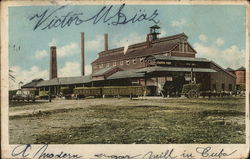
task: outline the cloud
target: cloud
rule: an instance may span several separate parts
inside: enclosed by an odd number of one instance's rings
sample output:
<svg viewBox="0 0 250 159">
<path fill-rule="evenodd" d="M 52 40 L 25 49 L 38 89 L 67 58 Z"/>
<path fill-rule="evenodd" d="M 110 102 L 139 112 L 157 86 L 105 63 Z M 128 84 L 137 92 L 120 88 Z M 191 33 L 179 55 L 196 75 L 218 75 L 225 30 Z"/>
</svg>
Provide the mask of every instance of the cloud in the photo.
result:
<svg viewBox="0 0 250 159">
<path fill-rule="evenodd" d="M 89 63 L 88 65 L 85 65 L 85 75 L 90 75 L 92 72 L 92 67 Z"/>
<path fill-rule="evenodd" d="M 57 51 L 57 56 L 59 57 L 63 57 L 72 55 L 80 51 L 78 50 L 80 49 L 77 43 L 71 42 L 73 43 L 68 44 L 58 48 Z"/>
<path fill-rule="evenodd" d="M 81 74 L 81 64 L 79 62 L 73 61 L 69 61 L 71 62 L 66 62 L 62 68 L 60 70 L 59 68 L 58 77 L 65 77 L 80 76 Z M 88 65 L 85 65 L 85 75 L 88 75 L 92 73 L 92 66 L 90 64 L 86 64 Z"/>
<path fill-rule="evenodd" d="M 130 33 L 128 36 L 122 39 L 116 40 L 118 39 L 114 39 L 112 42 L 115 47 L 124 47 L 124 54 L 127 50 L 129 45 L 136 43 L 145 41 L 146 39 L 146 37 L 144 35 L 142 36 L 137 33 Z"/>
<path fill-rule="evenodd" d="M 50 47 L 52 46 L 56 46 L 57 47 L 57 56 L 60 57 L 70 56 L 80 51 L 79 44 L 75 42 L 72 42 L 68 44 L 64 45 L 60 47 L 57 46 L 58 44 L 58 39 L 57 41 L 54 37 L 51 42 L 48 43 L 49 48 Z"/>
<path fill-rule="evenodd" d="M 10 89 L 18 89 L 19 87 L 19 82 L 23 82 L 23 84 L 25 84 L 31 81 L 31 80 L 39 78 L 48 79 L 49 75 L 49 74 L 48 70 L 42 70 L 38 67 L 37 66 L 33 66 L 28 70 L 22 68 L 18 66 L 14 66 L 10 68 L 13 72 L 13 74 L 15 77 L 15 82 L 10 80 Z"/>
<path fill-rule="evenodd" d="M 199 40 L 203 42 L 207 42 L 207 36 L 203 34 L 200 34 L 199 36 Z"/>
<path fill-rule="evenodd" d="M 161 35 L 160 33 L 159 37 L 163 37 L 167 35 L 167 33 L 165 29 L 161 29 L 160 31 Z"/>
<path fill-rule="evenodd" d="M 98 35 L 97 35 L 94 40 L 87 41 L 86 44 L 86 50 L 89 51 L 98 51 L 98 52 L 102 50 L 104 50 L 104 36 Z"/>
<path fill-rule="evenodd" d="M 31 56 L 36 59 L 41 59 L 47 56 L 48 56 L 48 54 L 46 50 L 38 50 L 40 51 L 36 51 L 34 56 Z"/>
<path fill-rule="evenodd" d="M 224 44 L 224 40 L 221 38 L 217 38 L 215 42 L 217 46 L 222 46 Z"/>
<path fill-rule="evenodd" d="M 179 20 L 175 20 L 171 22 L 171 26 L 175 27 L 179 27 L 183 26 L 188 22 L 183 18 Z"/>
<path fill-rule="evenodd" d="M 213 61 L 217 63 L 223 67 L 224 68 L 230 67 L 236 69 L 244 65 L 245 61 L 245 50 L 240 49 L 238 46 L 234 45 L 231 46 L 225 49 L 222 49 L 220 48 L 216 45 L 211 45 L 207 46 L 203 44 L 199 43 L 195 43 L 194 46 L 194 47 L 197 52 L 197 56 L 200 57 L 208 58 L 208 59 Z"/>
<path fill-rule="evenodd" d="M 61 77 L 67 77 L 76 76 L 80 76 L 81 72 L 81 66 L 79 62 L 72 62 L 68 61 L 70 62 L 66 62 L 64 66 L 58 70 L 58 76 Z"/>
<path fill-rule="evenodd" d="M 53 46 L 57 46 L 57 42 L 59 42 L 57 40 L 53 38 L 51 42 L 48 43 L 49 47 Z"/>
</svg>

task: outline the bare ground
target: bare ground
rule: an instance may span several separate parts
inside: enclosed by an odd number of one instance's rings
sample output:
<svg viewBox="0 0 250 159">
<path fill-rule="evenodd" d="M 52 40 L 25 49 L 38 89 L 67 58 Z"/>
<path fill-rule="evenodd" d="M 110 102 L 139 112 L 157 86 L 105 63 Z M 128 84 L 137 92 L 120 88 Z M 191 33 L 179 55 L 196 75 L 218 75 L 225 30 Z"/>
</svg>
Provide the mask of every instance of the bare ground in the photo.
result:
<svg viewBox="0 0 250 159">
<path fill-rule="evenodd" d="M 213 100 L 203 99 L 190 100 L 186 99 L 164 99 L 132 100 L 125 98 L 118 99 L 116 98 L 107 98 L 105 99 L 65 100 L 54 100 L 50 103 L 46 102 L 28 103 L 21 106 L 10 106 L 9 117 L 9 125 L 10 143 L 54 143 L 58 144 L 73 143 L 130 143 L 224 143 L 244 143 L 245 139 L 244 98 L 211 99 Z"/>
</svg>

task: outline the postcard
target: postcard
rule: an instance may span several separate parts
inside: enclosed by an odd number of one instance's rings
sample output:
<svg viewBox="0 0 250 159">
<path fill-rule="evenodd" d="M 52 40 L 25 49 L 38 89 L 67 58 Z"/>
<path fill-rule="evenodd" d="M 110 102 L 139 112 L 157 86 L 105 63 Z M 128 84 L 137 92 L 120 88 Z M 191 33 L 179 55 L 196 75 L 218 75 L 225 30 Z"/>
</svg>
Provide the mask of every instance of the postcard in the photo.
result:
<svg viewBox="0 0 250 159">
<path fill-rule="evenodd" d="M 249 3 L 245 1 L 129 1 L 5 1 L 1 2 L 1 158 L 52 158 L 133 159 L 226 158 L 249 158 Z"/>
</svg>

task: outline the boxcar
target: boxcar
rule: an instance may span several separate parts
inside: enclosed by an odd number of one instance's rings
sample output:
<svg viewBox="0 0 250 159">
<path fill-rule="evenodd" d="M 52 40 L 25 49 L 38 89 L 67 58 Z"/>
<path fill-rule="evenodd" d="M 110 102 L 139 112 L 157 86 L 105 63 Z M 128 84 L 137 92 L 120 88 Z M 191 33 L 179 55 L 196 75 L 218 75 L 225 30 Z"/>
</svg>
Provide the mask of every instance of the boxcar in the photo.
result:
<svg viewBox="0 0 250 159">
<path fill-rule="evenodd" d="M 42 99 L 48 99 L 49 95 L 49 91 L 39 91 L 39 98 Z"/>
<path fill-rule="evenodd" d="M 107 96 L 140 96 L 144 95 L 144 87 L 140 86 L 108 86 L 106 87 L 78 87 L 74 89 L 74 93 L 78 98 L 90 96 L 100 97 L 104 95 Z"/>
<path fill-rule="evenodd" d="M 111 86 L 109 87 L 103 87 L 103 92 L 102 90 L 103 95 L 112 96 L 131 96 L 129 95 L 136 96 L 142 96 L 144 93 L 144 87 L 140 86 Z"/>
<path fill-rule="evenodd" d="M 102 96 L 102 91 L 101 87 L 78 87 L 74 89 L 74 94 L 78 96 L 79 97 L 93 96 L 98 97 L 98 96 Z"/>
</svg>

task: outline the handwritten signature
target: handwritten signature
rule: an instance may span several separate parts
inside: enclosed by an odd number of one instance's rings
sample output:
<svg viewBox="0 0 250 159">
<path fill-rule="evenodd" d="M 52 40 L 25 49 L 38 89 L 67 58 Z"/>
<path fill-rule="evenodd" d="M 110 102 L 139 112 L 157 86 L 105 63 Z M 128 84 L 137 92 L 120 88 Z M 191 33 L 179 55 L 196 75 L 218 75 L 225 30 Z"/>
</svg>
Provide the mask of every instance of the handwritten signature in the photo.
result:
<svg viewBox="0 0 250 159">
<path fill-rule="evenodd" d="M 75 154 L 67 153 L 62 151 L 59 153 L 55 153 L 47 152 L 48 145 L 47 144 L 43 145 L 39 148 L 35 152 L 34 154 L 30 154 L 30 149 L 31 151 L 32 147 L 30 144 L 25 144 L 27 145 L 19 145 L 15 147 L 11 153 L 12 157 L 32 158 L 39 158 L 37 159 L 46 158 L 66 158 L 71 159 L 75 158 L 79 158 L 83 157 L 77 154 Z"/>
<path fill-rule="evenodd" d="M 58 16 L 54 15 L 66 8 L 66 6 L 62 6 L 53 10 L 51 9 L 47 9 L 45 10 L 41 13 L 37 13 L 29 18 L 30 21 L 34 21 L 35 23 L 34 27 L 33 28 L 34 31 L 38 29 L 39 28 L 42 30 L 50 29 L 55 28 L 63 28 L 67 26 L 76 25 L 81 25 L 82 23 L 92 21 L 93 24 L 104 23 L 108 25 L 112 25 L 115 26 L 124 24 L 140 22 L 145 21 L 151 21 L 157 25 L 160 21 L 156 19 L 159 14 L 157 9 L 155 9 L 152 13 L 148 15 L 145 11 L 140 10 L 134 14 L 133 15 L 133 16 L 128 17 L 123 11 L 126 5 L 125 4 L 125 3 L 121 5 L 117 11 L 112 11 L 114 10 L 114 6 L 112 5 L 108 7 L 109 6 L 103 6 L 97 13 L 92 16 L 83 19 L 84 13 L 82 12 L 77 13 L 72 11 L 65 14 L 65 15 Z"/>
</svg>

